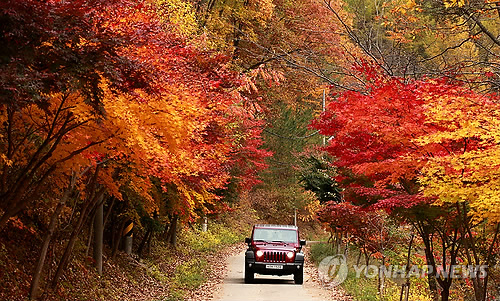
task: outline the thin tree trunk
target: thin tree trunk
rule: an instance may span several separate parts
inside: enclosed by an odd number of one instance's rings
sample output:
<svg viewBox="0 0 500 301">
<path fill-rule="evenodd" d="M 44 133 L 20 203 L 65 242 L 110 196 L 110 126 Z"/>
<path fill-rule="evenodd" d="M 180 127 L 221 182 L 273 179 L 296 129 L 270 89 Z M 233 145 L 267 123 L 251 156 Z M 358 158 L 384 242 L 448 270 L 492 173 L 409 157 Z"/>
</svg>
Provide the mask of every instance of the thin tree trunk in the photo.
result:
<svg viewBox="0 0 500 301">
<path fill-rule="evenodd" d="M 123 236 L 122 234 L 125 228 L 126 223 L 126 219 L 121 222 L 119 229 L 118 227 L 118 232 L 115 232 L 114 238 L 115 237 L 113 246 L 111 258 L 114 259 L 116 255 L 120 244 Z"/>
<path fill-rule="evenodd" d="M 64 206 L 64 202 L 59 202 L 54 212 L 51 217 L 51 220 L 43 241 L 42 247 L 40 251 L 40 255 L 38 259 L 31 283 L 29 297 L 32 300 L 37 298 L 38 296 L 39 285 L 42 274 L 42 271 L 45 264 L 45 261 L 52 236 L 53 236 L 56 225 L 59 215 L 62 210 Z"/>
<path fill-rule="evenodd" d="M 39 284 L 48 250 L 50 243 L 52 237 L 61 211 L 73 191 L 76 179 L 76 176 L 73 174 L 70 179 L 70 183 L 59 203 L 57 205 L 51 217 L 50 223 L 43 241 L 42 247 L 40 253 L 32 279 L 29 296 L 30 299 L 36 299 L 38 296 Z"/>
<path fill-rule="evenodd" d="M 365 249 L 367 248 L 363 248 L 363 252 L 364 254 L 366 267 L 370 266 L 369 265 L 370 259 L 370 255 L 369 255 L 367 250 Z"/>
<path fill-rule="evenodd" d="M 403 301 L 403 295 L 405 295 L 405 301 L 408 301 L 409 295 L 410 284 L 410 280 L 408 276 L 408 272 L 410 271 L 411 255 L 412 246 L 413 246 L 414 235 L 412 232 L 408 248 L 406 264 L 406 283 L 402 285 L 401 289 L 400 300 L 401 301 Z"/>
<path fill-rule="evenodd" d="M 349 254 L 348 255 L 349 251 L 349 235 L 347 232 L 346 236 L 346 240 L 344 248 L 344 254 L 346 257 L 347 258 Z"/>
<path fill-rule="evenodd" d="M 154 235 L 154 234 L 155 233 L 151 232 L 146 244 L 146 251 L 148 255 L 148 257 L 151 253 L 151 245 L 152 239 Z"/>
<path fill-rule="evenodd" d="M 170 223 L 168 222 L 166 222 L 165 225 L 165 227 L 161 236 L 161 239 L 165 241 L 168 241 L 168 236 Z"/>
<path fill-rule="evenodd" d="M 97 179 L 100 168 L 100 165 L 97 165 L 96 169 L 92 178 L 92 181 L 90 185 L 90 195 L 85 202 L 81 211 L 80 216 L 75 227 L 72 232 L 69 240 L 62 257 L 55 274 L 52 283 L 52 287 L 55 288 L 56 287 L 61 276 L 69 261 L 74 245 L 86 219 L 87 219 L 87 215 L 91 212 L 97 201 L 95 200 L 100 200 L 105 191 L 102 189 L 96 194 L 97 186 Z"/>
<path fill-rule="evenodd" d="M 52 287 L 54 288 L 56 287 L 61 276 L 69 261 L 70 257 L 78 236 L 87 217 L 87 210 L 82 210 L 81 214 L 77 223 L 74 230 L 73 230 L 69 240 L 59 264 L 52 282 Z"/>
<path fill-rule="evenodd" d="M 115 197 L 112 197 L 112 200 L 110 205 L 104 218 L 103 223 L 103 228 L 105 229 L 108 219 L 111 213 L 115 203 L 116 199 Z"/>
<path fill-rule="evenodd" d="M 429 288 L 433 298 L 437 300 L 438 294 L 437 284 L 436 277 L 436 264 L 433 253 L 433 248 L 432 248 L 430 235 L 425 225 L 419 223 L 414 224 L 414 225 L 422 240 L 424 244 L 424 251 L 426 259 L 426 262 L 428 266 L 432 267 L 433 271 L 427 273 L 427 277 Z"/>
<path fill-rule="evenodd" d="M 177 229 L 178 215 L 174 215 L 174 216 L 170 224 L 169 232 L 167 236 L 167 239 L 170 244 L 174 247 L 176 247 L 176 243 L 177 239 L 176 235 Z"/>
<path fill-rule="evenodd" d="M 337 231 L 337 229 L 336 228 L 335 243 L 335 253 L 338 254 L 339 252 L 342 239 L 342 233 L 341 231 Z"/>
<path fill-rule="evenodd" d="M 487 290 L 489 275 L 489 267 L 491 263 L 493 254 L 494 247 L 497 243 L 498 235 L 500 231 L 500 223 L 497 223 L 497 226 L 495 232 L 494 237 L 489 249 L 486 261 L 486 275 L 484 279 L 483 285 L 483 289 L 482 300 L 479 301 L 484 301 L 487 299 L 488 293 L 487 295 Z"/>
<path fill-rule="evenodd" d="M 102 261 L 103 241 L 103 196 L 101 196 L 95 212 L 93 224 L 94 232 L 94 240 L 93 257 L 95 261 L 96 270 L 99 275 L 102 275 L 102 267 L 103 259 Z"/>
<path fill-rule="evenodd" d="M 359 266 L 361 259 L 361 258 L 363 254 L 362 250 L 360 248 L 359 253 L 357 257 L 356 265 Z"/>
<path fill-rule="evenodd" d="M 441 296 L 441 301 L 449 301 L 449 298 L 450 294 L 449 287 L 444 286 L 446 287 L 442 287 Z"/>
<path fill-rule="evenodd" d="M 140 259 L 141 258 L 142 260 L 143 256 L 143 250 L 145 245 L 148 240 L 150 235 L 151 235 L 152 231 L 151 227 L 148 227 L 148 228 L 140 244 L 139 245 L 137 252 Z"/>
<path fill-rule="evenodd" d="M 93 239 L 94 235 L 94 223 L 91 223 L 90 226 L 89 233 L 87 241 L 87 246 L 85 254 L 86 258 L 89 254 Z M 95 215 L 94 213 L 93 220 L 95 219 Z"/>
<path fill-rule="evenodd" d="M 380 299 L 380 300 L 384 300 L 385 290 L 385 273 L 383 272 L 379 269 L 378 282 L 378 291 Z M 385 267 L 385 256 L 382 257 L 382 262 L 381 267 Z"/>
</svg>

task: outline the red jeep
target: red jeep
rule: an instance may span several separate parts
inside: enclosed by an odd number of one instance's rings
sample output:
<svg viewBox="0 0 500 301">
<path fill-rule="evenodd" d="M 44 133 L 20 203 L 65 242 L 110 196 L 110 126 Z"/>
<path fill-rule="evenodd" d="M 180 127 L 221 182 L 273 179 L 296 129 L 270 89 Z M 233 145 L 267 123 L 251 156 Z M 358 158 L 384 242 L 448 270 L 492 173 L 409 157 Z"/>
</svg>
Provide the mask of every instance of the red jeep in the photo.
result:
<svg viewBox="0 0 500 301">
<path fill-rule="evenodd" d="M 246 238 L 245 242 L 249 245 L 245 255 L 245 283 L 251 283 L 254 279 L 254 273 L 269 275 L 276 275 L 280 276 L 293 274 L 295 283 L 298 284 L 303 284 L 303 275 L 304 255 L 302 252 L 302 246 L 306 244 L 306 240 L 299 240 L 299 232 L 297 226 L 283 225 L 254 225 L 251 238 Z"/>
</svg>

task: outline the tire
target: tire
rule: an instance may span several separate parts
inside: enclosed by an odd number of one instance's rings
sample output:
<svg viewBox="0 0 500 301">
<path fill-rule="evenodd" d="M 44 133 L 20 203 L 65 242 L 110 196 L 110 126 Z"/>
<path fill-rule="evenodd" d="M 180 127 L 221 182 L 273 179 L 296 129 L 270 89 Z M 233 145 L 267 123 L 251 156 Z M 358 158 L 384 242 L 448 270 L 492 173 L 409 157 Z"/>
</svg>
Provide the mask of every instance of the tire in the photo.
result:
<svg viewBox="0 0 500 301">
<path fill-rule="evenodd" d="M 294 280 L 295 284 L 302 285 L 303 283 L 303 267 L 301 266 L 294 274 Z"/>
<path fill-rule="evenodd" d="M 245 263 L 244 279 L 245 283 L 252 283 L 254 279 L 254 273 Z"/>
</svg>

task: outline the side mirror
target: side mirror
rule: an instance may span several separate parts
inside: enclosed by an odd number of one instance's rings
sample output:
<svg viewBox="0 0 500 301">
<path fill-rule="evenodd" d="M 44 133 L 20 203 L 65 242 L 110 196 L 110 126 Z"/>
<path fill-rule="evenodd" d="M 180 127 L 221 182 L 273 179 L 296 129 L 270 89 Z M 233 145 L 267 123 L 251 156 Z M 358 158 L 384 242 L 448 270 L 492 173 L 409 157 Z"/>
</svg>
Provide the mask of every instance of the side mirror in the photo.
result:
<svg viewBox="0 0 500 301">
<path fill-rule="evenodd" d="M 306 245 L 306 240 L 300 240 L 300 245 L 302 246 Z"/>
<path fill-rule="evenodd" d="M 251 242 L 251 238 L 245 238 L 245 242 L 246 244 L 250 244 Z"/>
</svg>

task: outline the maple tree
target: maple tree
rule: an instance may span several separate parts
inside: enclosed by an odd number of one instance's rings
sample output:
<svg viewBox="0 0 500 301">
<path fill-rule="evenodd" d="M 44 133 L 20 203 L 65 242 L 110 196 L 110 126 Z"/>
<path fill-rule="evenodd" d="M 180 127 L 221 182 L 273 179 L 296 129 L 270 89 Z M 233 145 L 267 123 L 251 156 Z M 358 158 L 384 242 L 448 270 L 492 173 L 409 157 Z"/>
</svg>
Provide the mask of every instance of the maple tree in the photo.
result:
<svg viewBox="0 0 500 301">
<path fill-rule="evenodd" d="M 140 220 L 132 208 L 135 204 L 149 214 L 159 210 L 163 201 L 154 188 L 155 180 L 160 191 L 170 193 L 168 214 L 174 220 L 191 220 L 202 214 L 227 210 L 216 191 L 226 189 L 228 184 L 235 179 L 241 189 L 247 189 L 258 182 L 256 171 L 266 167 L 263 159 L 271 154 L 261 148 L 262 122 L 252 115 L 245 93 L 251 81 L 228 68 L 228 57 L 203 47 L 203 40 L 186 42 L 185 30 L 173 21 L 173 14 L 183 9 L 145 1 L 89 2 L 74 2 L 57 1 L 45 3 L 25 1 L 1 4 L 3 39 L 5 43 L 2 64 L 1 145 L 2 213 L 0 228 L 5 227 L 10 218 L 27 208 L 36 210 L 28 214 L 41 216 L 49 225 L 32 283 L 31 296 L 36 298 L 39 281 L 50 241 L 60 219 L 69 217 L 62 213 L 71 210 L 79 215 L 76 220 L 69 219 L 72 230 L 52 281 L 54 287 L 67 266 L 76 241 L 90 215 L 101 203 L 110 202 L 108 216 L 116 199 L 126 203 L 119 226 L 130 218 L 140 225 Z M 13 51 L 23 42 L 27 47 L 22 51 Z M 113 234 L 118 231 L 120 238 L 123 229 L 114 228 Z"/>
<path fill-rule="evenodd" d="M 423 187 L 423 193 L 427 196 L 436 198 L 441 202 L 455 206 L 460 229 L 464 238 L 464 250 L 468 262 L 477 265 L 491 265 L 497 240 L 499 223 L 498 206 L 498 197 L 491 191 L 498 189 L 498 133 L 498 120 L 499 100 L 497 94 L 480 94 L 461 87 L 456 87 L 442 84 L 440 88 L 448 90 L 444 96 L 439 93 L 430 93 L 427 97 L 428 106 L 426 115 L 429 122 L 440 126 L 441 130 L 421 137 L 417 140 L 419 144 L 437 143 L 456 147 L 447 147 L 447 152 L 439 154 L 430 159 L 423 169 L 420 178 Z M 472 280 L 476 300 L 485 300 L 487 296 L 488 276 L 483 279 L 476 277 Z M 481 222 L 485 230 L 484 234 L 476 233 L 474 223 Z"/>
<path fill-rule="evenodd" d="M 496 213 L 496 198 L 489 197 L 488 191 L 495 182 L 496 134 L 488 134 L 497 124 L 494 111 L 497 107 L 496 94 L 483 95 L 444 79 L 434 80 L 406 81 L 400 78 L 381 76 L 377 69 L 366 65 L 361 66 L 367 82 L 365 93 L 349 91 L 338 94 L 335 100 L 330 103 L 327 111 L 313 124 L 321 133 L 332 137 L 326 150 L 336 158 L 333 163 L 340 168 L 341 176 L 337 179 L 347 187 L 345 195 L 348 200 L 372 210 L 384 209 L 397 214 L 404 214 L 417 230 L 425 244 L 427 261 L 432 267 L 437 267 L 432 240 L 435 232 L 440 237 L 444 256 L 440 257 L 444 266 L 455 264 L 463 243 L 467 241 L 467 250 L 477 255 L 477 242 L 483 238 L 474 238 L 471 220 L 478 218 L 493 225 L 489 231 L 490 243 L 489 252 L 497 245 L 495 226 L 498 220 Z M 436 280 L 441 288 L 442 300 L 448 300 L 451 280 L 431 277 L 428 281 L 432 291 L 437 291 L 433 284 Z M 475 291 L 480 301 L 485 297 L 486 287 L 479 284 Z M 492 255 L 481 258 L 489 262 Z M 479 162 L 487 162 L 491 169 Z"/>
<path fill-rule="evenodd" d="M 36 102 L 37 107 L 56 105 L 58 97 L 82 97 L 78 105 L 70 113 L 61 100 L 59 109 L 66 112 L 63 116 L 76 124 L 64 125 L 55 138 L 48 135 L 47 142 L 58 141 L 52 145 L 54 149 L 67 134 L 66 128 L 73 129 L 90 121 L 100 122 L 93 114 L 105 113 L 103 125 L 93 125 L 101 130 L 93 133 L 105 132 L 93 140 L 84 133 L 75 133 L 73 138 L 87 139 L 86 149 L 97 143 L 106 140 L 106 147 L 93 150 L 105 157 L 110 150 L 116 152 L 112 156 L 119 154 L 118 142 L 114 145 L 109 141 L 111 137 L 129 147 L 139 147 L 136 152 L 123 151 L 129 160 L 140 161 L 139 156 L 148 155 L 140 159 L 150 163 L 146 166 L 136 165 L 148 173 L 170 182 L 181 181 L 182 178 L 197 177 L 208 187 L 219 188 L 227 181 L 224 174 L 213 174 L 219 170 L 216 166 L 230 159 L 233 146 L 230 139 L 236 139 L 226 125 L 252 119 L 248 114 L 243 119 L 245 108 L 237 109 L 238 103 L 242 101 L 237 92 L 228 91 L 229 87 L 239 85 L 237 76 L 224 68 L 225 58 L 209 53 L 202 53 L 193 46 L 184 46 L 182 40 L 163 30 L 162 23 L 154 19 L 153 7 L 140 2 L 129 8 L 124 2 L 102 10 L 98 5 L 83 6 L 55 3 L 55 7 L 33 6 L 55 17 L 65 18 L 85 9 L 91 10 L 86 16 L 93 28 L 81 28 L 82 33 L 96 36 L 88 37 L 72 36 L 67 39 L 83 41 L 72 48 L 54 49 L 71 53 L 87 51 L 92 53 L 113 55 L 117 58 L 101 57 L 106 68 L 113 69 L 113 63 L 120 63 L 124 74 L 112 73 L 119 78 L 107 76 L 105 72 L 99 72 L 97 57 L 92 57 L 94 63 L 72 62 L 77 66 L 91 66 L 98 76 L 85 75 L 93 79 L 93 83 L 80 83 L 79 74 L 67 74 L 75 77 L 74 86 L 56 87 L 41 80 L 40 85 L 48 86 L 37 91 L 61 93 L 61 96 L 47 94 L 39 98 L 48 105 Z M 259 152 L 258 121 L 251 133 L 248 127 L 233 131 L 234 135 L 248 130 L 249 136 L 240 139 L 241 150 L 250 154 Z M 65 66 L 63 62 L 51 62 L 49 58 L 47 62 L 55 64 L 49 68 L 40 67 L 46 72 L 51 71 L 50 77 L 62 79 L 71 68 Z M 8 138 L 15 126 L 13 120 L 18 112 L 6 103 L 6 120 L 11 123 L 6 129 Z M 52 37 L 44 37 L 36 51 L 44 54 L 51 45 Z M 9 168 L 14 160 L 9 148 L 4 157 L 4 167 Z M 97 48 L 98 43 L 84 42 L 89 40 L 115 44 L 107 45 L 109 50 Z M 14 191 L 4 192 L 7 203 L 11 193 L 20 199 L 24 197 Z M 182 166 L 176 167 L 174 162 L 167 163 L 169 158 L 174 161 L 183 156 Z M 19 210 L 13 209 L 2 218 L 2 223 Z M 119 19 L 127 15 L 132 8 L 136 13 L 125 21 Z M 160 113 L 166 118 L 154 120 L 148 117 Z M 46 111 L 56 112 L 54 123 L 59 122 L 57 112 L 47 107 Z M 142 77 L 134 78 L 134 65 Z M 50 149 L 44 157 L 45 161 L 53 155 Z M 23 92 L 20 87 L 6 89 Z M 56 52 L 55 56 L 63 58 L 67 56 Z M 36 21 L 36 31 L 43 25 Z M 259 164 L 258 154 L 254 159 L 255 164 Z M 27 61 L 23 68 L 32 68 Z M 180 148 L 181 141 L 190 141 Z M 11 58 L 12 62 L 19 64 L 19 60 Z M 167 157 L 161 154 L 168 148 Z M 46 151 L 44 143 L 39 151 Z M 204 74 L 204 80 L 199 79 L 199 74 Z M 4 169 L 4 180 L 6 174 L 11 172 Z M 28 109 L 32 100 L 27 99 Z M 13 67 L 7 64 L 6 71 Z M 22 96 L 13 99 L 22 101 Z M 225 117 L 221 114 L 228 114 L 233 117 Z M 10 186 L 4 183 L 4 190 Z M 145 126 L 147 131 L 140 134 Z M 55 37 L 60 38 L 55 30 Z M 11 143 L 8 148 L 16 146 Z M 151 94 L 154 88 L 156 95 Z M 261 151 L 262 157 L 267 154 Z"/>
<path fill-rule="evenodd" d="M 372 211 L 366 210 L 349 202 L 342 202 L 338 203 L 333 201 L 328 201 L 318 213 L 318 219 L 322 222 L 328 225 L 328 228 L 331 233 L 331 239 L 337 240 L 337 253 L 338 251 L 338 245 L 344 240 L 348 243 L 352 243 L 359 248 L 365 256 L 366 265 L 369 265 L 370 258 L 377 253 L 383 253 L 385 249 L 391 249 L 386 244 L 388 240 L 389 234 L 384 227 L 383 223 L 386 218 L 382 212 Z"/>
<path fill-rule="evenodd" d="M 493 262 L 498 246 L 498 162 L 499 98 L 495 93 L 483 94 L 476 91 L 496 91 L 498 84 L 497 4 L 492 2 L 430 1 L 337 2 L 304 0 L 248 1 L 121 0 L 117 1 L 4 1 L 0 5 L 0 122 L 0 231 L 15 217 L 39 219 L 45 234 L 30 293 L 35 298 L 50 243 L 63 219 L 70 227 L 68 239 L 52 280 L 57 285 L 79 237 L 99 206 L 106 206 L 113 251 L 115 255 L 126 223 L 130 220 L 145 232 L 139 254 L 162 222 L 169 241 L 174 243 L 178 224 L 191 223 L 203 216 L 230 210 L 231 194 L 247 191 L 255 185 L 253 206 L 268 214 L 270 220 L 288 219 L 293 208 L 306 220 L 319 208 L 319 201 L 341 200 L 333 176 L 343 188 L 343 203 L 327 203 L 318 216 L 333 228 L 342 219 L 352 241 L 367 253 L 378 253 L 390 236 L 367 235 L 386 226 L 380 218 L 382 210 L 411 222 L 423 240 L 427 261 L 434 266 L 464 260 L 477 264 Z M 344 88 L 309 130 L 305 125 L 321 111 L 320 100 L 326 82 L 333 88 Z M 333 157 L 334 171 L 310 145 L 321 143 L 318 132 L 331 138 L 326 149 Z M 432 291 L 442 288 L 443 301 L 450 292 L 451 280 L 427 276 Z M 487 298 L 488 278 L 475 280 L 473 286 L 477 301 Z M 454 80 L 419 77 L 438 72 Z M 445 256 L 436 256 L 438 241 Z"/>
<path fill-rule="evenodd" d="M 3 179 L 12 182 L 2 185 L 2 206 L 5 211 L 0 222 L 1 229 L 10 217 L 18 213 L 33 196 L 24 194 L 36 192 L 36 187 L 42 187 L 44 181 L 56 166 L 49 167 L 44 171 L 39 170 L 51 156 L 63 138 L 73 129 L 88 122 L 76 119 L 62 104 L 67 97 L 79 97 L 91 106 L 90 114 L 100 114 L 103 92 L 100 85 L 102 79 L 106 79 L 113 90 L 125 92 L 140 87 L 146 88 L 152 79 L 146 71 L 146 64 L 124 54 L 123 50 L 133 46 L 141 47 L 145 41 L 140 38 L 141 31 L 130 26 L 128 31 L 122 31 L 124 25 L 119 22 L 111 25 L 107 21 L 117 21 L 124 15 L 140 6 L 129 6 L 126 1 L 109 4 L 97 1 L 90 6 L 85 3 L 60 1 L 45 3 L 34 1 L 8 1 L 2 3 L 2 37 L 3 51 L 1 88 L 2 100 L 2 112 L 6 121 L 4 141 Z M 26 107 L 36 109 L 42 114 L 46 113 L 53 122 L 47 122 L 47 128 L 41 128 L 40 141 L 35 151 L 20 165 L 15 162 L 19 157 L 14 158 L 16 154 L 24 155 L 19 148 L 24 140 L 33 138 L 39 129 L 34 125 L 19 133 L 15 121 Z M 61 107 L 55 109 L 55 115 L 50 115 L 58 98 L 62 98 Z M 63 161 L 67 160 L 81 152 L 75 149 Z M 99 141 L 90 141 L 84 150 Z M 113 17 L 106 13 L 121 12 Z M 74 30 L 69 31 L 67 26 L 73 26 Z"/>
</svg>

